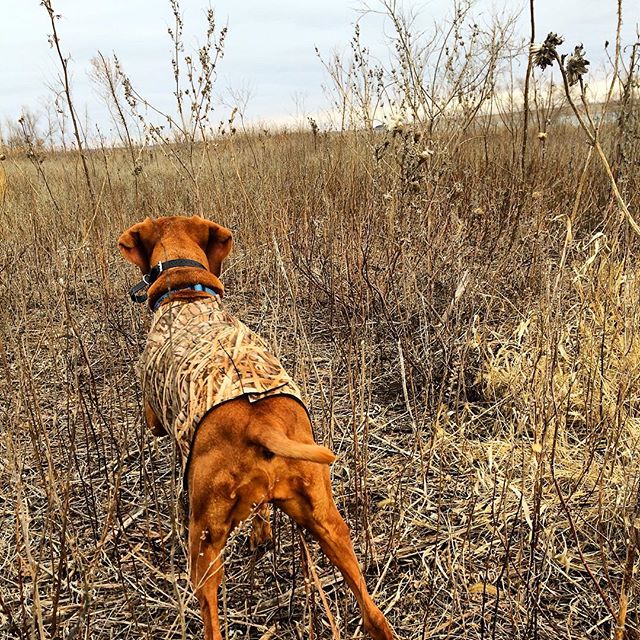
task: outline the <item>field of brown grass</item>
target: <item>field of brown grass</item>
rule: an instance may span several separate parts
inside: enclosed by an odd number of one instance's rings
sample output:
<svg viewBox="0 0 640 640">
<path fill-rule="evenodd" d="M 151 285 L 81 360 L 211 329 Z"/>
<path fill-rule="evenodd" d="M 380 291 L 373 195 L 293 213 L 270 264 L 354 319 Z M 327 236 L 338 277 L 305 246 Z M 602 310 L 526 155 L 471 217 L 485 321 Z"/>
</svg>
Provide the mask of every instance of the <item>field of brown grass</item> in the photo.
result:
<svg viewBox="0 0 640 640">
<path fill-rule="evenodd" d="M 6 148 L 0 188 L 0 639 L 181 639 L 201 637 L 201 620 L 187 580 L 184 538 L 174 510 L 178 471 L 171 442 L 154 439 L 143 426 L 137 365 L 151 317 L 149 311 L 128 301 L 128 289 L 140 276 L 117 254 L 116 239 L 127 226 L 148 216 L 200 214 L 232 228 L 236 246 L 222 273 L 228 307 L 267 340 L 308 397 L 316 438 L 339 455 L 331 470 L 337 504 L 349 523 L 370 589 L 401 639 L 640 639 L 638 552 L 640 541 L 640 242 L 632 221 L 640 216 L 640 121 L 636 99 L 630 118 L 607 122 L 590 144 L 583 129 L 535 104 L 522 157 L 522 113 L 465 119 L 458 114 L 439 130 L 409 120 L 376 132 L 366 127 L 326 133 L 314 123 L 308 132 L 237 131 L 178 143 L 155 137 L 152 144 L 111 145 L 65 151 L 35 144 L 25 128 L 24 147 Z M 276 512 L 272 548 L 249 551 L 248 524 L 235 533 L 227 551 L 221 604 L 225 638 L 334 638 L 323 602 L 327 600 L 342 638 L 363 638 L 354 601 L 337 573 L 305 534 Z"/>
<path fill-rule="evenodd" d="M 611 638 L 624 593 L 637 603 L 637 578 L 625 578 L 625 565 L 636 562 L 640 437 L 638 385 L 640 366 L 637 240 L 618 211 L 598 165 L 591 166 L 567 248 L 567 216 L 573 209 L 585 150 L 578 129 L 567 128 L 552 135 L 543 160 L 535 148 L 525 177 L 515 168 L 507 135 L 497 127 L 452 151 L 434 149 L 424 160 L 424 144 L 413 133 L 257 134 L 221 140 L 211 147 L 197 197 L 160 149 L 144 152 L 141 171 L 135 176 L 122 149 L 89 153 L 99 204 L 93 212 L 73 155 L 44 154 L 37 164 L 21 157 L 5 160 L 8 188 L 2 214 L 2 394 L 1 625 L 7 638 L 191 638 L 199 628 L 197 608 L 186 581 L 182 539 L 172 514 L 175 471 L 170 443 L 154 440 L 143 428 L 136 368 L 150 314 L 129 302 L 126 289 L 139 277 L 118 255 L 114 241 L 125 226 L 148 215 L 204 213 L 234 230 L 236 246 L 223 274 L 229 307 L 269 341 L 308 394 L 317 437 L 339 455 L 332 473 L 339 506 L 349 521 L 370 587 L 402 638 Z M 302 553 L 300 534 L 276 514 L 274 549 L 251 553 L 241 531 L 229 553 L 224 591 L 225 626 L 230 637 L 258 638 L 275 626 L 275 638 L 328 637 L 327 618 Z M 323 587 L 345 637 L 354 637 L 358 617 L 341 581 L 314 546 L 310 546 Z M 635 606 L 626 615 L 627 638 L 634 638 L 639 622 Z M 637 182 L 628 182 L 631 208 L 637 208 Z"/>
</svg>

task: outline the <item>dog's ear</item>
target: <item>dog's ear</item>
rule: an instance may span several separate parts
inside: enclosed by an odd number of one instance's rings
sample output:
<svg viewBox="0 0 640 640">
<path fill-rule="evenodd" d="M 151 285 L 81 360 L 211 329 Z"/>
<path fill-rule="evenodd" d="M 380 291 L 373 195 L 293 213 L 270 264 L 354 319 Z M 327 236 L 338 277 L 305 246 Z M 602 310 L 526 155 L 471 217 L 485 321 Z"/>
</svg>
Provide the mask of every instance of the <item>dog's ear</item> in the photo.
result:
<svg viewBox="0 0 640 640">
<path fill-rule="evenodd" d="M 150 272 L 150 254 L 152 235 L 154 231 L 153 219 L 147 218 L 143 222 L 135 224 L 121 235 L 118 240 L 118 248 L 126 260 L 139 267 L 144 274 Z"/>
<path fill-rule="evenodd" d="M 232 237 L 232 232 L 228 229 L 214 222 L 201 218 L 198 216 L 194 216 L 206 229 L 208 236 L 204 248 L 209 264 L 210 271 L 219 278 L 221 271 L 222 261 L 227 257 L 231 250 L 233 242 Z"/>
</svg>

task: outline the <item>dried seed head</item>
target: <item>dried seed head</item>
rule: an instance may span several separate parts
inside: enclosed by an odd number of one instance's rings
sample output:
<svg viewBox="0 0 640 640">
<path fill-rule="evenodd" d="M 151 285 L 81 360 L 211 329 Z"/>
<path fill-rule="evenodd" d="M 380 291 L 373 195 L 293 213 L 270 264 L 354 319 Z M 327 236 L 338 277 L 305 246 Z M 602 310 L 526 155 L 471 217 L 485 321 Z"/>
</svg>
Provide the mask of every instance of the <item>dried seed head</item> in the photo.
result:
<svg viewBox="0 0 640 640">
<path fill-rule="evenodd" d="M 582 43 L 574 48 L 574 53 L 567 59 L 566 64 L 567 78 L 570 86 L 572 86 L 579 82 L 587 72 L 587 68 L 591 62 L 584 58 L 584 49 Z"/>
<path fill-rule="evenodd" d="M 401 133 L 404 129 L 406 124 L 403 116 L 400 112 L 389 117 L 387 121 L 386 126 L 389 131 L 393 133 Z"/>
<path fill-rule="evenodd" d="M 562 37 L 557 35 L 556 33 L 550 32 L 545 40 L 542 44 L 537 44 L 531 45 L 530 50 L 533 57 L 533 61 L 534 65 L 544 69 L 549 66 L 552 66 L 554 60 L 557 56 L 556 48 L 564 41 Z"/>
</svg>

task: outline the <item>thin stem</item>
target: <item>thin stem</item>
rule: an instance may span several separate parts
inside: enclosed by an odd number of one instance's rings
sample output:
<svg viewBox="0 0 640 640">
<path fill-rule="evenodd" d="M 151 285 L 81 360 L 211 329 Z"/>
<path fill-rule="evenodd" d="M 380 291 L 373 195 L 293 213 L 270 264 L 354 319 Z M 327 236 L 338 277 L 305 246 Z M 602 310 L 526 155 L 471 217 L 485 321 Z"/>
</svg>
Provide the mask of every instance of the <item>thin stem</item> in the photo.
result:
<svg viewBox="0 0 640 640">
<path fill-rule="evenodd" d="M 576 105 L 571 96 L 567 73 L 557 52 L 554 52 L 554 56 L 560 70 L 566 97 L 572 110 L 576 117 L 581 127 L 596 150 L 609 179 L 614 196 L 623 214 L 636 234 L 640 237 L 640 226 L 635 220 L 628 208 L 621 195 L 609 163 L 598 139 L 598 130 L 590 128 L 579 112 Z M 584 106 L 588 113 L 586 102 L 583 102 Z"/>
<path fill-rule="evenodd" d="M 533 64 L 533 57 L 531 51 L 531 47 L 535 41 L 535 28 L 534 5 L 534 0 L 530 0 L 530 18 L 531 28 L 530 43 L 527 68 L 525 79 L 523 113 L 523 136 L 521 156 L 521 169 L 522 175 L 524 175 L 526 154 L 528 137 L 529 95 L 529 87 Z"/>
<path fill-rule="evenodd" d="M 44 6 L 48 13 L 53 32 L 50 40 L 56 49 L 63 73 L 63 87 L 72 123 L 77 146 L 83 169 L 92 208 L 95 209 L 95 198 L 86 157 L 84 150 L 80 133 L 80 129 L 77 118 L 71 95 L 71 90 L 68 72 L 68 59 L 64 57 L 60 47 L 60 42 L 56 27 L 56 21 L 57 17 L 52 6 L 51 0 L 42 0 L 42 6 Z"/>
</svg>

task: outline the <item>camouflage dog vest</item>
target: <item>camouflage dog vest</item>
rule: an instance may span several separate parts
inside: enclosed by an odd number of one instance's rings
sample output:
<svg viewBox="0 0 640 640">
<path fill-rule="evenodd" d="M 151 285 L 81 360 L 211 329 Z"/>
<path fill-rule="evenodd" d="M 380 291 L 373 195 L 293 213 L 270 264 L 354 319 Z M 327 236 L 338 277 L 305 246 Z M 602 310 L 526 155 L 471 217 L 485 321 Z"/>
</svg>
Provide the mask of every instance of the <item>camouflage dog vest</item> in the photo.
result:
<svg viewBox="0 0 640 640">
<path fill-rule="evenodd" d="M 177 301 L 164 304 L 155 313 L 142 357 L 142 384 L 144 396 L 167 431 L 173 435 L 181 453 L 182 469 L 186 470 L 191 445 L 198 425 L 208 412 L 221 403 L 244 395 L 252 402 L 269 396 L 281 394 L 292 396 L 302 402 L 300 390 L 259 336 L 224 309 L 218 296 L 187 302 Z"/>
</svg>

